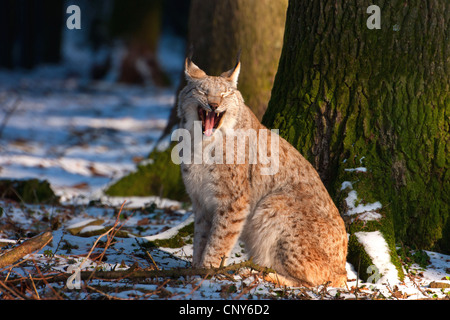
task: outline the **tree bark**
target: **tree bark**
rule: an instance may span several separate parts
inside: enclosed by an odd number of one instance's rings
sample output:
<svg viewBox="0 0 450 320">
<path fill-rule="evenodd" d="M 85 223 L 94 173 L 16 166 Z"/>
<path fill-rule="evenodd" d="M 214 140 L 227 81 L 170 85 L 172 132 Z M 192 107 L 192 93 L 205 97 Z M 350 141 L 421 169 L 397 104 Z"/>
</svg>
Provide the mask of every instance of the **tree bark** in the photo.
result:
<svg viewBox="0 0 450 320">
<path fill-rule="evenodd" d="M 291 0 L 288 7 L 284 44 L 270 102 L 263 119 L 265 125 L 280 129 L 280 134 L 296 147 L 316 168 L 347 221 L 351 237 L 358 231 L 380 230 L 387 240 L 391 252 L 395 253 L 395 242 L 402 242 L 417 248 L 437 250 L 450 253 L 449 198 L 450 193 L 449 148 L 450 64 L 449 17 L 450 3 L 442 0 L 412 1 L 378 1 L 381 12 L 381 29 L 369 29 L 365 24 L 370 15 L 366 11 L 371 2 L 361 0 L 352 2 L 338 1 L 297 1 Z M 358 215 L 349 215 L 353 206 L 373 204 L 378 202 L 382 205 L 375 211 L 382 217 L 368 222 L 357 219 Z M 356 202 L 349 203 L 349 193 L 357 194 Z"/>
</svg>

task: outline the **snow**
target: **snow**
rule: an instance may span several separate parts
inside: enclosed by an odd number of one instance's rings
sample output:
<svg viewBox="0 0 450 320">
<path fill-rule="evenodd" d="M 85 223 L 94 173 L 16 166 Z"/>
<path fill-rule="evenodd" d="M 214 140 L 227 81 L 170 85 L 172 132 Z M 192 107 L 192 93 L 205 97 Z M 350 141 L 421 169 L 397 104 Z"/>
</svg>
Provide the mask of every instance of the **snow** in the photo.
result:
<svg viewBox="0 0 450 320">
<path fill-rule="evenodd" d="M 349 168 L 345 169 L 345 171 L 352 172 L 367 172 L 367 168 L 363 167 L 359 167 L 355 168 Z"/>
<path fill-rule="evenodd" d="M 104 226 L 100 225 L 93 225 L 85 227 L 80 231 L 80 235 L 81 234 L 94 231 L 103 230 L 104 228 Z"/>
<path fill-rule="evenodd" d="M 379 201 L 372 203 L 363 204 L 363 203 L 356 204 L 358 201 L 358 196 L 357 192 L 353 188 L 353 183 L 348 181 L 344 181 L 341 185 L 341 190 L 344 190 L 348 188 L 351 189 L 345 199 L 348 209 L 344 214 L 349 216 L 358 215 L 358 219 L 363 221 L 378 220 L 382 218 L 381 214 L 375 212 L 383 207 Z"/>
<path fill-rule="evenodd" d="M 374 265 L 374 270 L 366 270 L 364 271 L 370 274 L 376 271 L 376 273 L 382 275 L 381 277 L 375 276 L 369 277 L 370 280 L 376 283 L 384 283 L 397 284 L 399 279 L 397 270 L 391 261 L 390 251 L 384 238 L 378 230 L 373 232 L 356 232 L 355 235 L 357 238 L 358 242 L 362 244 L 366 252 L 370 257 Z M 364 204 L 362 201 L 358 204 L 358 195 L 356 191 L 353 187 L 353 182 L 345 181 L 341 183 L 341 190 L 349 189 L 350 190 L 345 200 L 348 210 L 343 214 L 353 218 L 349 221 L 351 222 L 355 221 L 355 215 L 359 221 L 365 221 L 363 222 L 378 220 L 382 219 L 382 215 L 376 211 L 382 208 L 382 204 L 378 201 Z M 367 172 L 366 168 L 361 167 L 354 169 L 344 169 L 347 171 Z M 359 161 L 361 162 L 364 157 Z"/>
<path fill-rule="evenodd" d="M 193 214 L 190 214 L 186 220 L 180 223 L 174 227 L 167 230 L 161 233 L 152 236 L 148 236 L 144 237 L 143 238 L 149 241 L 153 241 L 157 239 L 169 239 L 177 235 L 180 229 L 181 229 L 190 224 L 194 222 L 194 218 Z"/>
<path fill-rule="evenodd" d="M 166 124 L 171 110 L 175 102 L 175 92 L 179 81 L 184 52 L 184 41 L 169 34 L 162 36 L 158 54 L 162 66 L 173 83 L 172 87 L 162 88 L 150 86 L 130 86 L 116 83 L 114 75 L 119 68 L 119 62 L 124 50 L 120 42 L 114 44 L 112 71 L 104 81 L 89 81 L 89 68 L 98 54 L 83 46 L 84 34 L 66 31 L 63 38 L 63 63 L 59 65 L 43 65 L 31 71 L 19 70 L 0 70 L 0 121 L 8 120 L 1 133 L 0 148 L 0 174 L 2 178 L 32 178 L 47 179 L 63 201 L 72 201 L 78 197 L 85 198 L 135 169 L 138 162 L 146 157 L 154 146 Z"/>
<path fill-rule="evenodd" d="M 398 277 L 398 272 L 394 265 L 391 262 L 390 251 L 386 242 L 382 234 L 378 231 L 374 231 L 372 232 L 356 232 L 355 235 L 360 243 L 363 245 L 365 250 L 370 257 L 373 263 L 375 264 L 377 272 L 382 275 L 376 282 L 393 284 L 397 284 L 399 282 Z"/>
<path fill-rule="evenodd" d="M 85 219 L 81 221 L 76 223 L 71 224 L 67 226 L 67 229 L 71 229 L 81 227 L 89 224 L 97 220 L 98 219 Z"/>
<path fill-rule="evenodd" d="M 353 215 L 362 213 L 371 212 L 382 208 L 382 206 L 380 202 L 371 203 L 367 204 L 361 204 L 361 203 L 355 206 L 355 202 L 356 203 L 358 198 L 357 193 L 354 189 L 348 193 L 348 194 L 347 198 L 345 200 L 349 209 L 346 213 L 348 215 Z"/>
</svg>

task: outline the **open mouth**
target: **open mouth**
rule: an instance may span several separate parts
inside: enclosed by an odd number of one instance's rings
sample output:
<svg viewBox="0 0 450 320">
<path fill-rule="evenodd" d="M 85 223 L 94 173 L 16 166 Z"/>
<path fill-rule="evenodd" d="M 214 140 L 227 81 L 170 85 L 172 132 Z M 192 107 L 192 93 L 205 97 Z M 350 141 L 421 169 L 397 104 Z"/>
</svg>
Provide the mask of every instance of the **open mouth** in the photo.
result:
<svg viewBox="0 0 450 320">
<path fill-rule="evenodd" d="M 198 114 L 199 118 L 202 122 L 202 131 L 205 135 L 209 137 L 213 134 L 213 129 L 217 129 L 221 126 L 222 122 L 223 115 L 225 114 L 225 111 L 220 113 L 221 112 L 213 111 L 207 111 L 201 107 L 198 107 Z"/>
</svg>

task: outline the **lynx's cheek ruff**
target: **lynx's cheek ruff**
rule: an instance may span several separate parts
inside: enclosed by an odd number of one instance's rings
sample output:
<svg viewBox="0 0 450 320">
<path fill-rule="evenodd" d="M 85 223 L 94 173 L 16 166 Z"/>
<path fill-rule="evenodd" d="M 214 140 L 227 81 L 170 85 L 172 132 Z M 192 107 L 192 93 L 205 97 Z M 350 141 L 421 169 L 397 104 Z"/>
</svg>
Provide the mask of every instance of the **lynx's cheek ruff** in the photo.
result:
<svg viewBox="0 0 450 320">
<path fill-rule="evenodd" d="M 200 120 L 202 121 L 202 131 L 205 135 L 209 137 L 213 134 L 213 129 L 217 130 L 218 129 L 219 129 L 222 124 L 223 120 L 223 115 L 224 115 L 226 111 L 221 112 L 213 111 L 208 111 L 203 108 L 204 107 L 199 106 L 197 110 L 199 119 Z"/>
</svg>

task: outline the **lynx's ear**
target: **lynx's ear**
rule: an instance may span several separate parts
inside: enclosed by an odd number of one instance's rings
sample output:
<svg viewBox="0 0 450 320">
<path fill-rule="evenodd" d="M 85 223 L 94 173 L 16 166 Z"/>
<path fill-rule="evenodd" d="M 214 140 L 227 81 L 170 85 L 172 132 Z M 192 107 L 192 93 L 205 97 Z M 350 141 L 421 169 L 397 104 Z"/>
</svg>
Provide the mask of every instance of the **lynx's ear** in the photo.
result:
<svg viewBox="0 0 450 320">
<path fill-rule="evenodd" d="M 229 81 L 236 87 L 240 71 L 241 64 L 240 61 L 241 49 L 238 53 L 235 67 L 221 74 L 221 77 L 223 77 L 227 79 Z"/>
<path fill-rule="evenodd" d="M 190 57 L 187 57 L 185 61 L 185 73 L 187 81 L 204 78 L 205 77 L 207 76 L 205 72 L 198 67 L 198 66 L 193 63 Z"/>
</svg>

